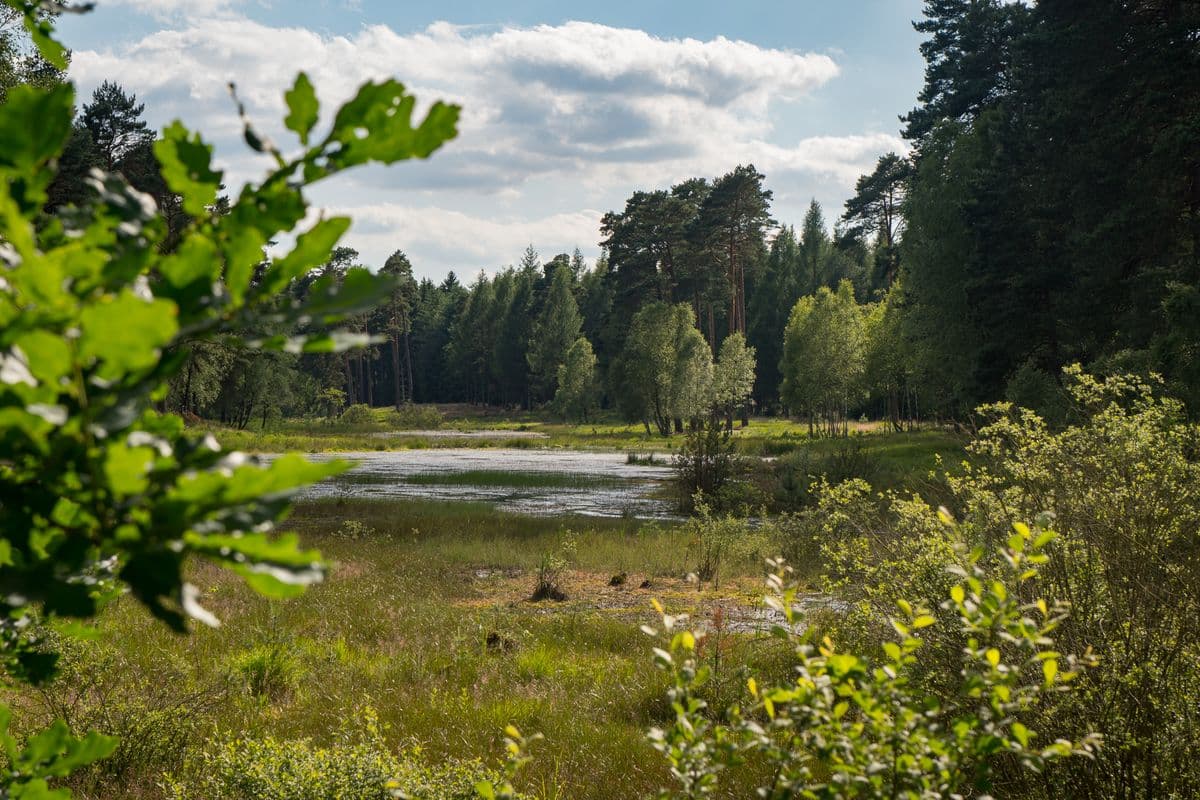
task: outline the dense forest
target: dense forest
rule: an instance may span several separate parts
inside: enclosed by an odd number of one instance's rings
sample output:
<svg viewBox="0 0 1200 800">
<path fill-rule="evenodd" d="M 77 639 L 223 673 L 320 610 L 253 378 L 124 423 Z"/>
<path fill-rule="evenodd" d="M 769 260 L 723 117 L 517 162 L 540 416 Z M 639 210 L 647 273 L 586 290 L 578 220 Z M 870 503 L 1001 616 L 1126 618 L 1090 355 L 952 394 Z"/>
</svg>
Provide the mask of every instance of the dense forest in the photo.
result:
<svg viewBox="0 0 1200 800">
<path fill-rule="evenodd" d="M 925 34 L 926 79 L 917 106 L 902 119 L 908 154 L 884 154 L 832 221 L 814 200 L 798 227 L 773 219 L 765 175 L 743 164 L 718 177 L 689 177 L 666 189 L 639 189 L 602 220 L 601 258 L 589 265 L 578 251 L 542 259 L 531 245 L 514 265 L 469 279 L 417 280 L 402 250 L 370 268 L 395 277 L 390 301 L 350 325 L 374 339 L 370 347 L 348 355 L 268 355 L 217 342 L 189 348 L 187 368 L 172 385 L 168 408 L 241 427 L 273 417 L 325 413 L 331 404 L 379 406 L 458 401 L 529 409 L 552 403 L 569 350 L 584 338 L 596 365 L 595 401 L 649 425 L 654 413 L 627 366 L 643 342 L 630 341 L 638 315 L 658 303 L 687 306 L 714 359 L 727 335 L 741 332 L 758 356 L 753 401 L 759 412 L 795 414 L 829 423 L 845 417 L 963 419 L 978 403 L 1007 397 L 1055 416 L 1063 406 L 1061 367 L 1078 362 L 1094 372 L 1156 371 L 1193 407 L 1200 401 L 1200 160 L 1194 135 L 1200 114 L 1200 82 L 1179 79 L 1197 73 L 1194 8 L 1187 3 L 1103 4 L 1082 17 L 1067 4 L 985 4 L 945 0 L 930 3 L 918 29 Z M 156 199 L 175 231 L 188 217 L 159 176 L 141 103 L 118 86 L 105 82 L 80 109 L 59 178 L 49 192 L 53 208 L 82 198 L 90 166 L 116 170 Z M 319 272 L 337 277 L 360 263 L 357 252 L 343 246 Z M 318 275 L 297 279 L 288 291 L 298 298 Z"/>
</svg>

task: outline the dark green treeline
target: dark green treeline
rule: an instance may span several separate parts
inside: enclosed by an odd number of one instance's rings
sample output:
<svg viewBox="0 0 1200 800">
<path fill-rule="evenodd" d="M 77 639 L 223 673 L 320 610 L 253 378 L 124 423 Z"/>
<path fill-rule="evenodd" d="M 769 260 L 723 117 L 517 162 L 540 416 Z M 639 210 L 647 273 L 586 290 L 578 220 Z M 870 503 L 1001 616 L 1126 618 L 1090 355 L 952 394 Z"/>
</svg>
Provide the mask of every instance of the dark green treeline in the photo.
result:
<svg viewBox="0 0 1200 800">
<path fill-rule="evenodd" d="M 873 340 L 861 345 L 864 376 L 838 391 L 843 413 L 900 419 L 919 416 L 961 419 L 979 403 L 1006 398 L 1055 413 L 1062 366 L 1078 361 L 1094 372 L 1159 372 L 1195 413 L 1200 396 L 1200 4 L 1167 0 L 1011 3 L 994 0 L 928 0 L 917 29 L 925 35 L 926 83 L 901 125 L 910 150 L 883 156 L 833 220 L 815 202 L 799 222 L 773 219 L 765 175 L 745 164 L 715 178 L 689 178 L 667 189 L 634 191 L 621 210 L 604 215 L 600 235 L 604 256 L 588 265 L 578 251 L 542 260 L 531 245 L 517 263 L 464 284 L 454 273 L 441 282 L 418 280 L 402 251 L 373 267 L 394 275 L 395 289 L 389 301 L 353 324 L 373 344 L 351 355 L 267 354 L 209 342 L 180 355 L 189 362 L 166 401 L 174 409 L 242 426 L 274 416 L 326 412 L 331 404 L 457 401 L 529 408 L 551 401 L 567 350 L 582 336 L 595 352 L 602 403 L 620 408 L 622 370 L 616 368 L 637 311 L 656 303 L 683 304 L 714 354 L 728 335 L 740 331 L 758 354 L 754 401 L 760 411 L 807 411 L 781 404 L 785 330 L 798 300 L 848 282 Z M 92 165 L 118 170 L 165 208 L 172 230 L 189 222 L 160 178 L 141 104 L 119 87 L 105 82 L 78 112 L 75 131 L 47 213 L 60 213 L 91 191 L 85 176 Z M 340 276 L 360 261 L 356 252 L 342 248 L 320 272 Z M 8 70 L 0 83 L 61 80 L 61 75 Z M 312 276 L 293 285 L 284 303 L 303 297 Z M 826 374 L 829 367 L 792 361 L 790 369 Z M 251 331 L 284 337 L 296 331 Z"/>
</svg>

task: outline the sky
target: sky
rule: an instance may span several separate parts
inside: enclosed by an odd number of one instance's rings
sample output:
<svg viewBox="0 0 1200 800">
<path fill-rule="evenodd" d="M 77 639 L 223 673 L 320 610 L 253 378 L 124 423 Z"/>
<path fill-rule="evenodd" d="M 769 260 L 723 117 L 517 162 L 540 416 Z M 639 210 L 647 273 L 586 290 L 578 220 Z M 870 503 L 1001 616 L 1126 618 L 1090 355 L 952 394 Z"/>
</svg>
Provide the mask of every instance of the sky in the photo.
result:
<svg viewBox="0 0 1200 800">
<path fill-rule="evenodd" d="M 268 160 L 246 148 L 226 85 L 234 80 L 249 117 L 286 152 L 299 144 L 282 126 L 284 93 L 300 69 L 308 73 L 322 102 L 323 121 L 366 80 L 395 77 L 418 98 L 418 111 L 439 99 L 463 106 L 459 136 L 427 160 L 355 169 L 312 188 L 314 207 L 355 219 L 343 243 L 358 250 L 362 263 L 376 267 L 398 248 L 408 255 L 418 276 L 439 280 L 453 269 L 463 279 L 516 262 L 530 243 L 544 259 L 579 248 L 590 261 L 600 253 L 600 218 L 638 190 L 665 188 L 693 176 L 714 178 L 748 162 L 765 174 L 777 221 L 798 227 L 811 199 L 819 201 L 831 226 L 859 176 L 884 152 L 904 150 L 897 117 L 913 107 L 924 69 L 911 21 L 920 16 L 921 0 L 741 0 L 733 2 L 643 0 L 502 2 L 479 0 L 440 0 L 436 3 L 374 0 L 100 0 L 93 13 L 61 20 L 62 39 L 73 49 L 71 73 L 84 103 L 102 80 L 115 81 L 145 104 L 145 118 L 157 130 L 177 118 L 212 142 L 231 190 L 266 173 Z"/>
</svg>

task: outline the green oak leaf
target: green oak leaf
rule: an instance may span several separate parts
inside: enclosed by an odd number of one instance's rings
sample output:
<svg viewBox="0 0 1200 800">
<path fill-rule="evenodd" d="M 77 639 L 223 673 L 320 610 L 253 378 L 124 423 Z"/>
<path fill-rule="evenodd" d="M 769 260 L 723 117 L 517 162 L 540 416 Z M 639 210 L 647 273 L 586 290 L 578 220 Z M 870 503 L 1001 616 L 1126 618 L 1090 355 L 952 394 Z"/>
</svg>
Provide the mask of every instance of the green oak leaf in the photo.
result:
<svg viewBox="0 0 1200 800">
<path fill-rule="evenodd" d="M 212 147 L 201 140 L 199 134 L 191 134 L 177 119 L 164 129 L 162 137 L 154 143 L 154 151 L 162 169 L 162 175 L 168 186 L 182 197 L 184 210 L 194 217 L 204 216 L 215 202 L 223 176 L 221 172 L 211 168 Z"/>
<path fill-rule="evenodd" d="M 318 119 L 319 105 L 314 89 L 308 77 L 303 71 L 297 75 L 293 88 L 285 92 L 285 101 L 289 111 L 284 120 L 286 127 L 290 130 L 297 133 L 302 144 L 307 145 L 310 134 Z"/>
</svg>

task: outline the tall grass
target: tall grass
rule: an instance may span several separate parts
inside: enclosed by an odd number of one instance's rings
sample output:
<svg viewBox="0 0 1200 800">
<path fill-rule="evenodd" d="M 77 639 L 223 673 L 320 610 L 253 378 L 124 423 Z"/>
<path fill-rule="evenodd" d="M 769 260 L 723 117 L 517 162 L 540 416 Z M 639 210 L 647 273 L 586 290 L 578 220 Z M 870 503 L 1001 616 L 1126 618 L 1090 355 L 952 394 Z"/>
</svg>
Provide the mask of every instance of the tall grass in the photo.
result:
<svg viewBox="0 0 1200 800">
<path fill-rule="evenodd" d="M 645 728 L 669 719 L 663 675 L 654 669 L 639 622 L 652 620 L 651 594 L 682 612 L 719 599 L 709 586 L 702 592 L 678 578 L 687 570 L 688 533 L 677 526 L 615 519 L 537 518 L 504 514 L 473 503 L 332 500 L 300 504 L 290 521 L 309 543 L 321 548 L 334 567 L 328 580 L 294 600 L 271 603 L 252 593 L 224 571 L 197 564 L 188 576 L 224 625 L 181 638 L 149 620 L 127 599 L 120 599 L 100 617 L 98 639 L 81 643 L 81 663 L 91 663 L 99 652 L 119 654 L 123 668 L 88 677 L 90 691 L 53 684 L 43 696 L 22 693 L 6 699 L 31 713 L 17 716 L 34 725 L 51 715 L 46 697 L 137 708 L 151 674 L 156 691 L 183 698 L 203 687 L 221 687 L 220 700 L 194 712 L 177 748 L 202 748 L 227 737 L 311 738 L 319 746 L 333 742 L 342 719 L 351 719 L 366 704 L 377 709 L 392 747 L 415 746 L 429 762 L 475 757 L 495 765 L 507 723 L 547 735 L 520 787 L 539 797 L 608 798 L 618 785 L 622 796 L 644 796 L 668 782 L 666 767 L 644 738 Z M 540 557 L 561 543 L 564 529 L 572 529 L 578 547 L 567 568 L 568 602 L 549 606 L 526 602 Z M 160 798 L 161 768 L 179 769 L 180 757 L 165 764 L 152 759 L 115 780 L 95 775 L 79 779 L 79 796 Z M 750 640 L 737 645 L 747 660 L 761 660 L 769 645 Z M 731 603 L 747 602 L 744 589 L 731 585 L 719 595 Z M 632 576 L 628 588 L 608 588 L 609 576 L 625 571 Z M 735 570 L 756 575 L 755 564 L 739 564 Z M 653 580 L 654 590 L 638 590 L 642 578 Z"/>
</svg>

